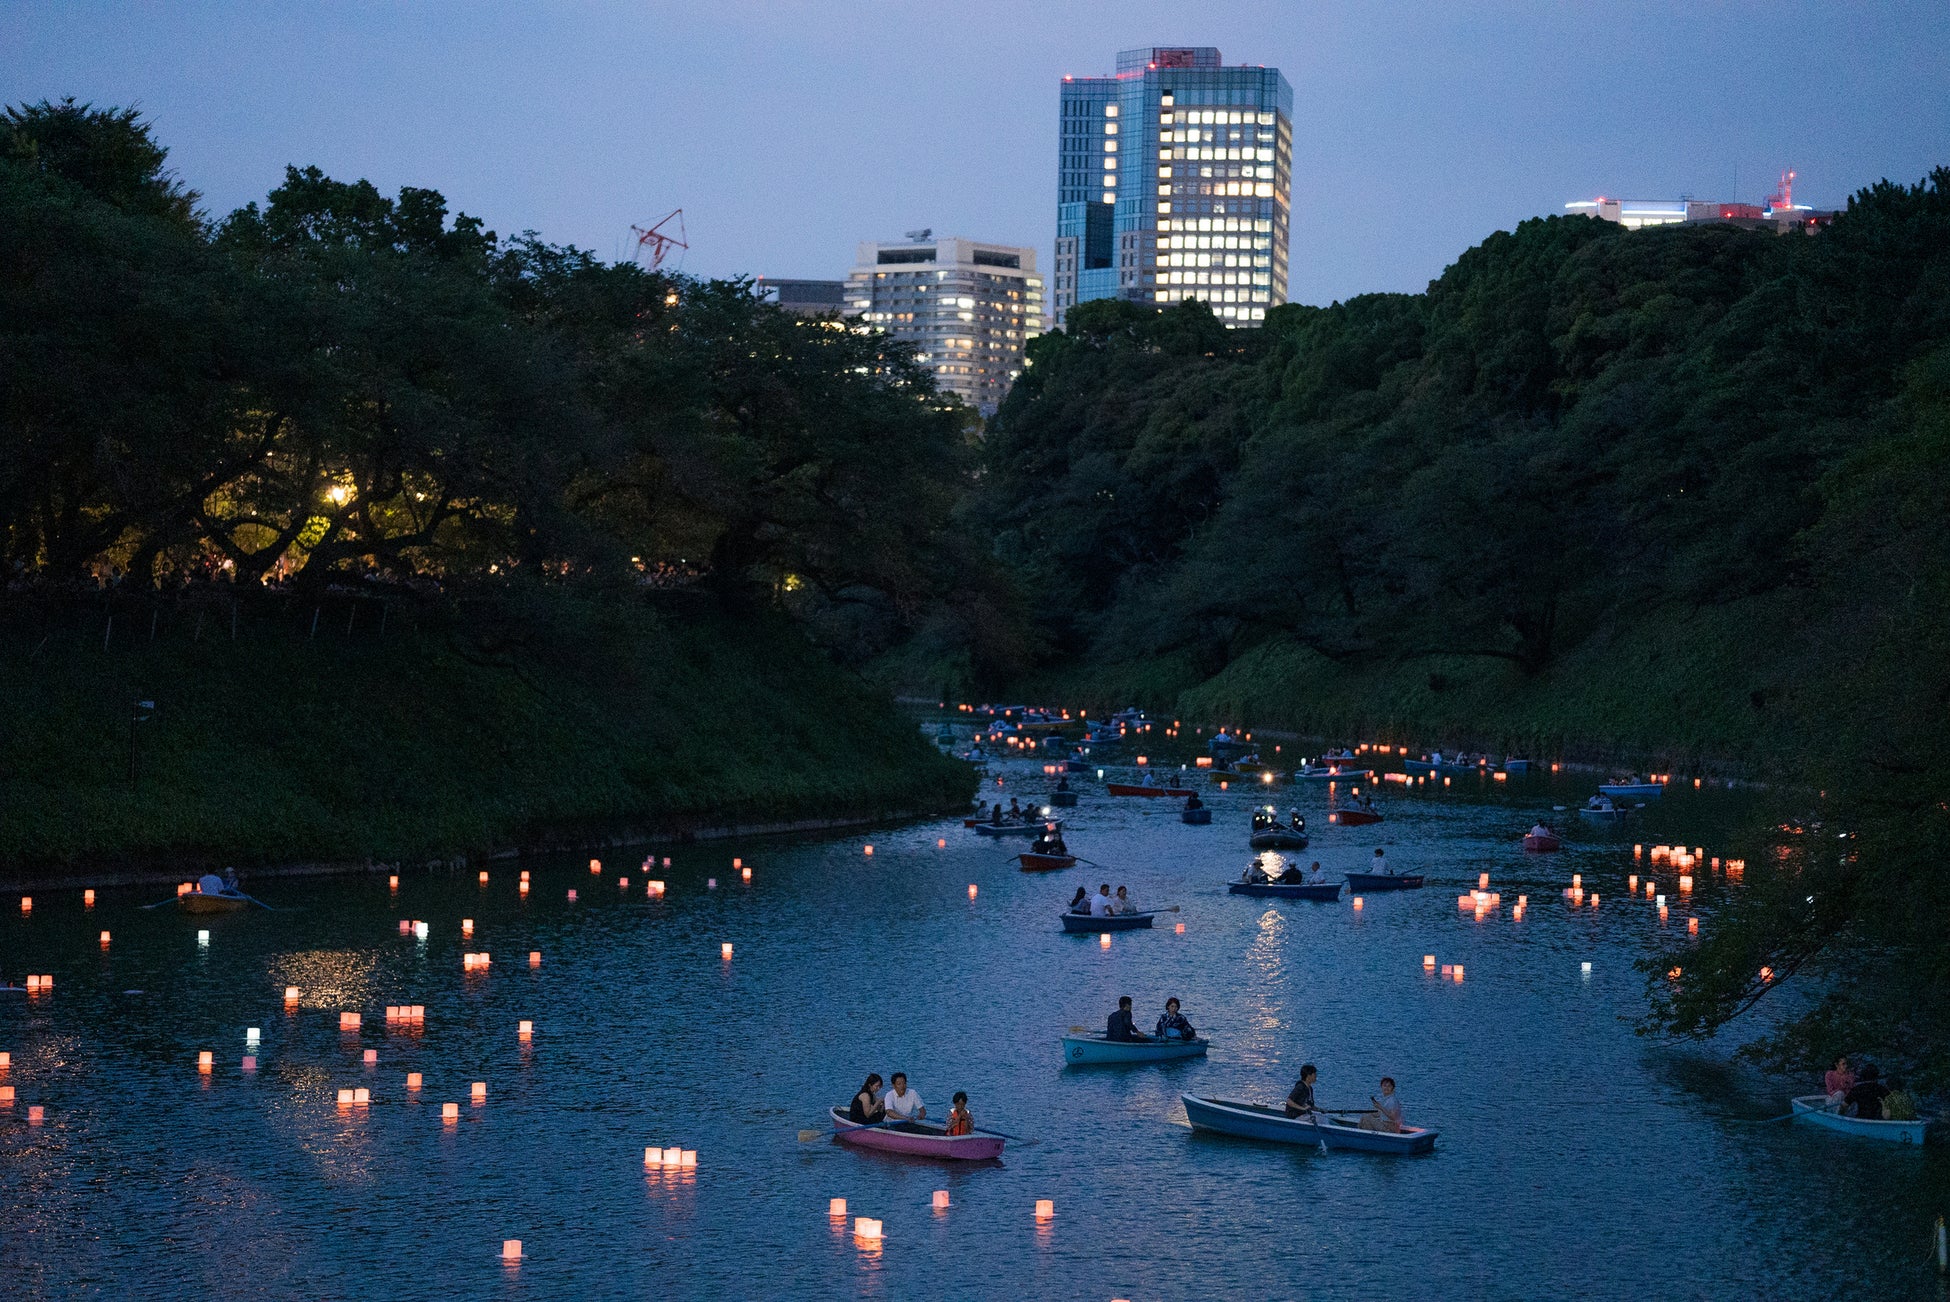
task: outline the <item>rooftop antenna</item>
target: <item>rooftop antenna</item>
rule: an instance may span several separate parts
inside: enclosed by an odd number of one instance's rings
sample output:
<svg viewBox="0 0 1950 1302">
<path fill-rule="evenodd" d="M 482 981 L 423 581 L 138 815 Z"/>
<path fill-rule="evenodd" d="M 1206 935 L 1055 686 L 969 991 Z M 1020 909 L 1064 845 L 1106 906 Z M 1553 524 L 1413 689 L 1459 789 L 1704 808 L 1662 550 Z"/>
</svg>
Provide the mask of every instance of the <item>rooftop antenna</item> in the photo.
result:
<svg viewBox="0 0 1950 1302">
<path fill-rule="evenodd" d="M 924 242 L 933 238 L 933 232 L 932 227 L 905 231 L 905 237 L 909 240 L 915 242 Z"/>
<path fill-rule="evenodd" d="M 1790 168 L 1780 174 L 1779 188 L 1775 194 L 1769 196 L 1767 202 L 1769 208 L 1775 210 L 1785 210 L 1793 208 L 1792 186 L 1797 174 Z"/>
<path fill-rule="evenodd" d="M 647 252 L 649 270 L 656 271 L 662 266 L 671 249 L 689 249 L 681 207 L 647 228 L 633 225 L 630 229 L 636 238 L 633 260 L 641 265 Z M 673 219 L 676 223 L 676 235 L 669 234 L 664 229 Z"/>
</svg>

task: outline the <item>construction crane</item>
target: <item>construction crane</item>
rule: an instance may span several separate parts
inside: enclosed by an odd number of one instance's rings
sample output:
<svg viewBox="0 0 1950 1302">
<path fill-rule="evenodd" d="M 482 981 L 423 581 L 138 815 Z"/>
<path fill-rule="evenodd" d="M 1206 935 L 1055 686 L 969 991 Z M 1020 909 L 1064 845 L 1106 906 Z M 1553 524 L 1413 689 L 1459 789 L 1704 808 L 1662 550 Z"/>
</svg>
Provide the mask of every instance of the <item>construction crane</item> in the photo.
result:
<svg viewBox="0 0 1950 1302">
<path fill-rule="evenodd" d="M 654 271 L 659 269 L 672 249 L 689 249 L 683 219 L 683 210 L 679 208 L 649 227 L 631 226 L 631 234 L 636 237 L 633 261 L 642 266 L 647 252 L 649 269 Z M 676 221 L 676 235 L 668 234 L 665 229 L 672 221 Z"/>
</svg>

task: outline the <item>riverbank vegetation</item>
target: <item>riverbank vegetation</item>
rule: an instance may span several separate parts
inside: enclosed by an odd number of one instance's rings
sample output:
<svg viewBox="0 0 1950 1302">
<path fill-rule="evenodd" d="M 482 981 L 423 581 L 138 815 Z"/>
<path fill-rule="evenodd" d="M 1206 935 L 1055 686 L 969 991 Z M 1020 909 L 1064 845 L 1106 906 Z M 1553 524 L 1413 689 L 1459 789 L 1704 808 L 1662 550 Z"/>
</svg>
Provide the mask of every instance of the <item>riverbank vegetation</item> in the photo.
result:
<svg viewBox="0 0 1950 1302">
<path fill-rule="evenodd" d="M 294 167 L 264 203 L 208 219 L 135 113 L 43 101 L 0 117 L 0 562 L 7 690 L 0 692 L 0 860 L 15 865 L 147 852 L 250 860 L 491 850 L 563 826 L 807 817 L 959 803 L 970 783 L 811 639 L 849 661 L 921 631 L 950 637 L 995 585 L 945 526 L 973 455 L 969 418 L 898 345 L 868 331 L 807 325 L 757 302 L 746 285 L 665 276 L 524 236 L 502 240 L 425 188 L 396 194 Z M 156 699 L 147 782 L 131 794 L 120 766 L 132 700 Z"/>
<path fill-rule="evenodd" d="M 1695 952 L 1651 965 L 1652 1029 L 1710 1034 L 1794 972 L 1821 972 L 1819 1007 L 1764 1047 L 1797 1065 L 1873 1046 L 1950 1077 L 1950 822 L 1943 732 L 1950 706 L 1950 168 L 1917 183 L 1864 189 L 1828 229 L 1785 237 L 1720 224 L 1635 231 L 1585 217 L 1530 220 L 1469 250 L 1422 294 L 1371 294 L 1325 308 L 1277 307 L 1261 331 L 1226 332 L 1204 307 L 1087 302 L 1031 348 L 1032 364 L 991 423 L 980 495 L 968 508 L 1037 603 L 1047 656 L 1012 692 L 1104 707 L 1134 701 L 1181 716 L 1322 734 L 1734 766 L 1808 792 L 1806 816 L 1773 835 L 1770 863 Z"/>
</svg>

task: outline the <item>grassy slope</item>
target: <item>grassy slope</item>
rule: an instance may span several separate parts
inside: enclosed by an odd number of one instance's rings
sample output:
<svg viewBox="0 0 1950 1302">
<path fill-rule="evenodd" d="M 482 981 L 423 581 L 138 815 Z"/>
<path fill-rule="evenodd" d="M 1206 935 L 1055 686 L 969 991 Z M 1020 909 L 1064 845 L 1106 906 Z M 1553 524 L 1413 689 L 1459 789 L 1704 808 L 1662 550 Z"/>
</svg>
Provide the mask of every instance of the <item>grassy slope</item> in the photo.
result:
<svg viewBox="0 0 1950 1302">
<path fill-rule="evenodd" d="M 1505 747 L 1543 757 L 1593 758 L 1763 767 L 1795 703 L 1798 664 L 1792 614 L 1779 599 L 1759 599 L 1674 616 L 1648 616 L 1610 637 L 1592 638 L 1534 679 L 1504 662 L 1480 658 L 1426 658 L 1386 665 L 1344 667 L 1287 641 L 1265 642 L 1204 682 L 1186 661 L 1173 658 L 1085 666 L 1026 685 L 1014 695 L 1110 709 L 1133 701 L 1199 722 L 1287 729 L 1336 740 L 1386 740 L 1404 744 Z"/>
<path fill-rule="evenodd" d="M 490 659 L 441 632 L 394 632 L 383 638 L 305 638 L 277 628 L 194 642 L 181 635 L 103 653 L 99 635 L 60 634 L 36 654 L 29 639 L 0 640 L 0 868 L 154 856 L 223 862 L 425 858 L 614 830 L 875 813 L 962 803 L 972 785 L 964 767 L 939 758 L 908 721 L 781 626 L 661 617 L 645 610 L 575 606 L 555 610 L 546 636 Z M 129 702 L 139 696 L 158 701 L 158 718 L 143 726 L 141 794 L 128 792 Z"/>
</svg>

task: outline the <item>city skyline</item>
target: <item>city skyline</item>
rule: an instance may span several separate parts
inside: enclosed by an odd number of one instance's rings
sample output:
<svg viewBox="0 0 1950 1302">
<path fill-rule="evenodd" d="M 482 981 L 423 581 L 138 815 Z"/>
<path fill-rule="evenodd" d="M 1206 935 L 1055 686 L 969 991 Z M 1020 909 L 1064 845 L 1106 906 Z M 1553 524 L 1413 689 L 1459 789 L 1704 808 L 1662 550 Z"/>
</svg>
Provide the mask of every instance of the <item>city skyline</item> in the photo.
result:
<svg viewBox="0 0 1950 1302">
<path fill-rule="evenodd" d="M 1910 184 L 1950 157 L 1950 102 L 1934 90 L 1950 38 L 1926 4 L 1851 10 L 1844 30 L 1827 7 L 1748 4 L 1668 11 L 1621 3 L 1579 7 L 1390 5 L 1352 14 L 1244 5 L 1208 5 L 1195 20 L 1165 4 L 963 7 L 968 32 L 1009 31 L 1006 58 L 978 40 L 945 41 L 936 11 L 778 9 L 770 6 L 599 6 L 534 14 L 514 6 L 259 10 L 221 3 L 190 10 L 0 4 L 13 39 L 0 52 L 0 90 L 8 104 L 59 96 L 142 108 L 213 216 L 265 195 L 289 164 L 316 164 L 341 178 L 434 188 L 505 236 L 528 228 L 610 258 L 627 255 L 627 227 L 684 207 L 692 246 L 680 266 L 691 275 L 841 278 L 856 244 L 927 226 L 1034 248 L 1051 260 L 1060 78 L 1098 75 L 1115 49 L 1186 43 L 1283 70 L 1295 93 L 1290 300 L 1317 304 L 1372 290 L 1416 290 L 1488 233 L 1596 193 L 1687 194 L 1755 202 L 1792 166 L 1806 201 L 1827 209 L 1882 177 Z"/>
</svg>

